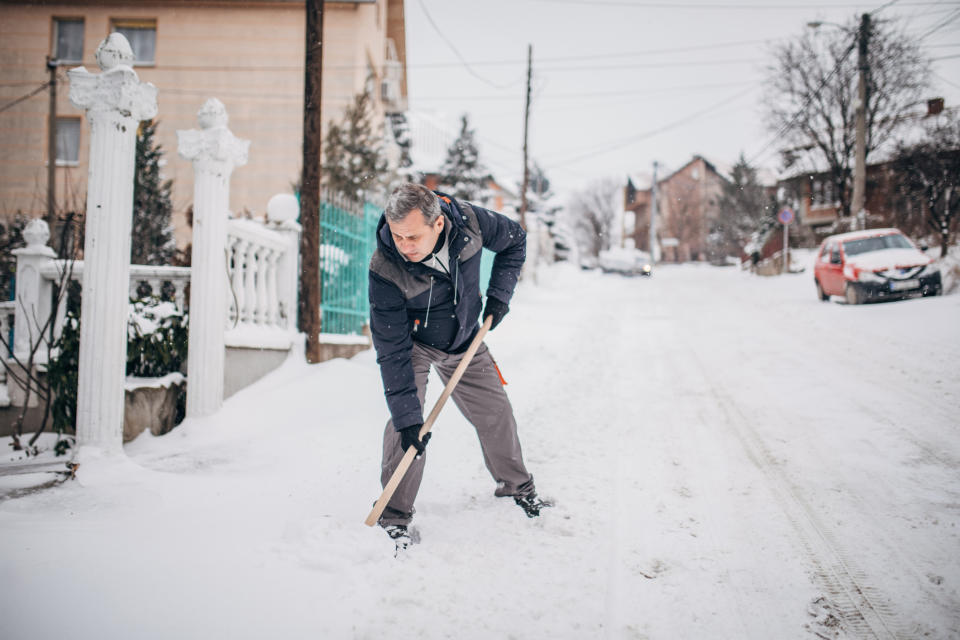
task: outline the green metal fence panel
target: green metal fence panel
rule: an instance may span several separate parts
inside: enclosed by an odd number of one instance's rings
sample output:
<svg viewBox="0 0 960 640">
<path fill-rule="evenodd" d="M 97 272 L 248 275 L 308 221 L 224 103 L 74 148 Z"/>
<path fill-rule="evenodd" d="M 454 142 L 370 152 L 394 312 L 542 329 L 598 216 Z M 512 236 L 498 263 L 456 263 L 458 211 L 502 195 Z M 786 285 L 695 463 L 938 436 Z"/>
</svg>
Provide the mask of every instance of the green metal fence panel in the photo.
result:
<svg viewBox="0 0 960 640">
<path fill-rule="evenodd" d="M 322 332 L 330 334 L 348 334 L 361 335 L 369 316 L 367 273 L 370 258 L 375 248 L 375 231 L 382 209 L 371 203 L 360 203 L 324 194 L 320 206 L 321 246 L 320 252 Z"/>
<path fill-rule="evenodd" d="M 480 276 L 480 292 L 485 298 L 489 282 L 493 264 L 493 260 L 495 256 L 494 252 L 484 248 L 481 255 Z"/>
</svg>

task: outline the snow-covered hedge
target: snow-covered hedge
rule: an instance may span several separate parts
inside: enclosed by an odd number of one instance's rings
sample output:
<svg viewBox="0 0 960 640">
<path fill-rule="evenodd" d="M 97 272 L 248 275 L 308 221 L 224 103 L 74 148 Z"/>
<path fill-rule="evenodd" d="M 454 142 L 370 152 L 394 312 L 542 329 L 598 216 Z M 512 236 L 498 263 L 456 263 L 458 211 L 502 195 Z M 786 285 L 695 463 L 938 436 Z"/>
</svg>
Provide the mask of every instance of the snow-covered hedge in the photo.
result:
<svg viewBox="0 0 960 640">
<path fill-rule="evenodd" d="M 188 317 L 172 303 L 154 297 L 131 302 L 129 309 L 126 376 L 138 378 L 162 378 L 168 374 L 182 373 L 187 361 L 188 327 Z M 79 311 L 70 309 L 67 313 L 59 350 L 55 358 L 51 359 L 47 374 L 50 386 L 55 398 L 51 408 L 54 432 L 71 434 L 76 428 L 77 378 L 80 326 Z M 178 400 L 178 422 L 182 417 L 185 397 Z"/>
<path fill-rule="evenodd" d="M 187 328 L 187 315 L 181 311 L 171 302 L 162 301 L 156 298 L 145 298 L 131 303 L 128 322 L 128 338 L 126 375 L 141 378 L 158 378 L 174 372 L 181 372 L 186 363 L 188 335 Z"/>
</svg>

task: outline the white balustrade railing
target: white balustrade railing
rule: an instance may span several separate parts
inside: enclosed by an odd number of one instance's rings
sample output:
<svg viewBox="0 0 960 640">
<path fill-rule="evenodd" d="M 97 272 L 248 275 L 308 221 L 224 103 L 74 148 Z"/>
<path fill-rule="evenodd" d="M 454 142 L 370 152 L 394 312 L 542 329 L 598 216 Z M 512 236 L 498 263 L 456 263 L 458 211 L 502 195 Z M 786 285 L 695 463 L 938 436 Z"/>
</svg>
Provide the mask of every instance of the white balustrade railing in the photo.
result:
<svg viewBox="0 0 960 640">
<path fill-rule="evenodd" d="M 226 250 L 226 265 L 228 277 L 227 345 L 232 346 L 265 346 L 288 348 L 296 334 L 296 289 L 288 284 L 296 282 L 296 259 L 298 255 L 299 226 L 286 223 L 269 223 L 273 228 L 251 220 L 231 219 L 228 223 Z"/>
<path fill-rule="evenodd" d="M 224 263 L 227 274 L 229 308 L 225 319 L 227 344 L 233 347 L 288 349 L 296 337 L 297 287 L 297 268 L 299 260 L 299 227 L 296 223 L 276 221 L 264 224 L 253 220 L 231 219 L 228 224 L 227 251 Z M 67 305 L 51 303 L 62 283 L 71 280 L 82 283 L 84 275 L 84 260 L 70 261 L 47 257 L 35 269 L 37 277 L 31 278 L 37 288 L 20 297 L 20 301 L 0 302 L 0 332 L 8 340 L 11 325 L 18 334 L 13 319 L 19 306 L 24 313 L 19 314 L 31 324 L 19 328 L 20 336 L 31 336 L 20 355 L 24 356 L 35 346 L 37 329 L 45 324 L 50 312 L 54 312 L 54 338 L 61 336 Z M 136 300 L 146 295 L 156 295 L 172 300 L 179 310 L 187 308 L 187 290 L 191 277 L 191 267 L 130 265 L 129 297 Z M 35 350 L 34 364 L 45 365 L 51 355 L 44 340 Z M 6 392 L 6 369 L 0 366 L 0 407 L 9 403 Z M 11 354 L 0 344 L 0 356 L 9 361 Z"/>
</svg>

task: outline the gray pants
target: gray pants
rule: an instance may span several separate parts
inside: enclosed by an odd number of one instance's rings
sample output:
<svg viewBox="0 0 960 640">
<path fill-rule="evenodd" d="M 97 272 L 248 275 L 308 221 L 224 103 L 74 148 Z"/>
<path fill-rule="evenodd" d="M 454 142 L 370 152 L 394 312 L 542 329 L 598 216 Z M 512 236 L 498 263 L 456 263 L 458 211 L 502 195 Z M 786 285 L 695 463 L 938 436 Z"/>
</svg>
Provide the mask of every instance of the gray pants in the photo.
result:
<svg viewBox="0 0 960 640">
<path fill-rule="evenodd" d="M 496 496 L 524 495 L 534 491 L 533 478 L 525 468 L 512 409 L 489 351 L 485 343 L 480 346 L 451 395 L 452 400 L 477 431 L 486 466 L 497 484 Z M 380 525 L 409 524 L 415 510 L 413 506 L 421 482 L 427 453 L 415 459 L 397 488 L 379 521 Z M 464 354 L 451 354 L 414 342 L 412 359 L 418 396 L 423 407 L 429 370 L 432 363 L 446 385 Z M 400 436 L 389 419 L 384 432 L 381 483 L 386 485 L 403 456 Z M 425 408 L 424 418 L 429 414 Z"/>
</svg>

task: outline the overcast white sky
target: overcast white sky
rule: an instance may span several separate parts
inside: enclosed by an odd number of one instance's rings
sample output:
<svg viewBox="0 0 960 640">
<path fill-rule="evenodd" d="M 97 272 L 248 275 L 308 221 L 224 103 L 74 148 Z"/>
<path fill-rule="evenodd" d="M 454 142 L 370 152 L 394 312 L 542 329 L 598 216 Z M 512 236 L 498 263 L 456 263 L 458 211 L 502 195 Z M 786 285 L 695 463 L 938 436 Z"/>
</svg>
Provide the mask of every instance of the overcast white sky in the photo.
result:
<svg viewBox="0 0 960 640">
<path fill-rule="evenodd" d="M 742 151 L 757 164 L 776 168 L 778 157 L 771 133 L 764 129 L 760 105 L 767 55 L 772 43 L 802 35 L 808 21 L 818 20 L 847 24 L 886 5 L 875 17 L 907 19 L 908 32 L 924 38 L 925 54 L 934 59 L 932 96 L 945 97 L 947 107 L 960 105 L 960 2 L 914 1 L 858 3 L 793 0 L 693 0 L 677 2 L 621 0 L 405 0 L 409 105 L 414 117 L 439 118 L 453 134 L 460 114 L 467 112 L 479 138 L 481 156 L 493 173 L 508 187 L 514 187 L 522 174 L 522 140 L 527 44 L 533 45 L 534 88 L 530 126 L 530 154 L 544 167 L 557 192 L 564 193 L 581 187 L 593 178 L 649 172 L 654 159 L 674 170 L 696 153 L 718 162 L 732 164 Z"/>
</svg>

